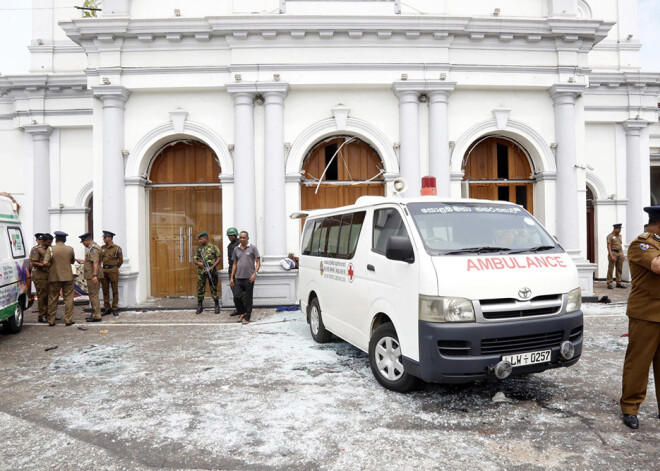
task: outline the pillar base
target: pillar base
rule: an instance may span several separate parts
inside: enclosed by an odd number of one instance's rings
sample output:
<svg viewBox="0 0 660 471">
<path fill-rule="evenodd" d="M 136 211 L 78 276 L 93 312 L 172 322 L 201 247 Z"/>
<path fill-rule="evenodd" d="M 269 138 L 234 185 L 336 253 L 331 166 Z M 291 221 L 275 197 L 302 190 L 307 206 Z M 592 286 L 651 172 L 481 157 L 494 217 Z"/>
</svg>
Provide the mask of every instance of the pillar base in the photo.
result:
<svg viewBox="0 0 660 471">
<path fill-rule="evenodd" d="M 575 251 L 567 250 L 567 252 L 578 269 L 579 285 L 582 292 L 582 297 L 592 297 L 594 294 L 593 278 L 597 265 L 590 262 L 582 257 L 579 251 Z"/>
<path fill-rule="evenodd" d="M 280 266 L 278 261 L 277 265 L 263 263 L 255 284 L 253 295 L 253 307 L 269 306 L 292 305 L 298 303 L 297 296 L 297 284 L 298 270 L 294 269 L 290 270 L 285 270 Z M 226 271 L 219 272 L 222 291 L 222 305 L 225 307 L 234 305 L 232 292 L 229 286 L 229 277 Z"/>
</svg>

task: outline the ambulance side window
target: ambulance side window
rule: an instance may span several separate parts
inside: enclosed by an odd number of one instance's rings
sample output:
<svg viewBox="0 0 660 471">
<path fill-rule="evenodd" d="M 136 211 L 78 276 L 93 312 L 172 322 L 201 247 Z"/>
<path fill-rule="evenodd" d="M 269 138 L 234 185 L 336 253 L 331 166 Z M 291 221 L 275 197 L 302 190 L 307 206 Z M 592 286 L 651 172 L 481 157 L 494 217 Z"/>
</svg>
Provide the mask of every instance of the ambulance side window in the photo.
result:
<svg viewBox="0 0 660 471">
<path fill-rule="evenodd" d="M 372 250 L 378 253 L 385 254 L 388 239 L 392 236 L 403 236 L 408 237 L 408 234 L 399 212 L 393 208 L 389 208 L 374 211 L 373 235 Z"/>
<path fill-rule="evenodd" d="M 341 219 L 341 226 L 339 236 L 339 241 L 338 245 L 337 258 L 343 259 L 347 259 L 349 254 L 349 250 L 350 236 L 353 214 L 344 214 Z"/>
<path fill-rule="evenodd" d="M 361 211 L 353 214 L 352 220 L 350 228 L 349 243 L 349 252 L 346 258 L 350 259 L 354 257 L 356 251 L 357 245 L 364 220 L 366 213 L 365 211 Z"/>
<path fill-rule="evenodd" d="M 12 258 L 17 259 L 26 258 L 26 250 L 25 248 L 21 230 L 19 227 L 7 227 L 7 233 L 9 237 L 10 248 L 12 253 Z"/>
<path fill-rule="evenodd" d="M 315 233 L 315 227 L 319 224 L 319 220 L 310 220 L 305 226 L 303 237 L 303 245 L 302 243 L 303 248 L 302 255 L 309 255 L 312 250 L 313 240 L 314 240 L 313 236 Z M 318 238 L 316 241 L 316 247 L 318 247 Z"/>
<path fill-rule="evenodd" d="M 326 220 L 328 227 L 328 238 L 327 249 L 326 253 L 328 257 L 335 258 L 337 257 L 338 248 L 339 240 L 339 236 L 341 224 L 341 216 L 334 216 L 326 218 Z"/>
</svg>

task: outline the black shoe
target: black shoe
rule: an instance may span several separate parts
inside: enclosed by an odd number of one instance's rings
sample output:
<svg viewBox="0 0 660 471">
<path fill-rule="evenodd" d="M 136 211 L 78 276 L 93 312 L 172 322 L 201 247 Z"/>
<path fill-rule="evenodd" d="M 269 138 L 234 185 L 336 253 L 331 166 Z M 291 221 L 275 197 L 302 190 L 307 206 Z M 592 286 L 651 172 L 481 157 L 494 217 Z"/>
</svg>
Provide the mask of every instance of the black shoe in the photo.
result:
<svg viewBox="0 0 660 471">
<path fill-rule="evenodd" d="M 114 312 L 109 308 L 108 308 L 103 311 L 102 316 L 104 316 L 112 314 Z"/>
<path fill-rule="evenodd" d="M 625 289 L 626 287 L 626 286 L 621 284 L 617 284 L 616 286 L 617 288 L 621 288 Z"/>
<path fill-rule="evenodd" d="M 99 318 L 87 317 L 86 320 L 86 322 L 100 322 L 103 320 Z"/>
<path fill-rule="evenodd" d="M 609 286 L 608 284 L 607 289 L 613 289 L 613 288 L 610 284 Z"/>
<path fill-rule="evenodd" d="M 38 320 L 39 323 L 47 323 L 47 319 L 44 317 L 39 317 Z"/>
<path fill-rule="evenodd" d="M 217 300 L 214 300 L 214 313 L 216 314 L 220 314 L 220 311 L 219 300 L 215 299 Z"/>
<path fill-rule="evenodd" d="M 112 314 L 115 318 L 116 317 L 119 315 L 117 310 L 112 310 Z"/>
<path fill-rule="evenodd" d="M 70 326 L 76 323 L 73 321 L 69 323 L 65 323 L 65 326 Z"/>
<path fill-rule="evenodd" d="M 639 425 L 639 423 L 638 419 L 636 415 L 627 414 L 623 414 L 623 417 L 622 415 L 624 425 L 632 429 L 638 429 Z"/>
<path fill-rule="evenodd" d="M 196 314 L 201 314 L 203 310 L 203 302 L 202 300 L 198 300 L 198 304 L 196 312 Z"/>
<path fill-rule="evenodd" d="M 236 310 L 234 310 L 231 314 L 230 312 L 230 316 L 235 316 L 239 315 L 238 311 Z"/>
<path fill-rule="evenodd" d="M 49 322 L 49 326 L 53 327 L 53 326 L 57 325 L 54 323 L 50 324 Z"/>
</svg>

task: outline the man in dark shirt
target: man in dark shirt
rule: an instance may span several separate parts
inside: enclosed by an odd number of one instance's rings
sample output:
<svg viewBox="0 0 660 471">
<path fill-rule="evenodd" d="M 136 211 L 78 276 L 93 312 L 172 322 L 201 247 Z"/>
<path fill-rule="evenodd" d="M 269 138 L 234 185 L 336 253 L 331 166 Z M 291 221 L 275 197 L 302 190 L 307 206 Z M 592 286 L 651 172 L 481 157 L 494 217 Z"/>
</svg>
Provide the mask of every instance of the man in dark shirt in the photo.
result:
<svg viewBox="0 0 660 471">
<path fill-rule="evenodd" d="M 239 235 L 238 230 L 234 227 L 230 227 L 226 233 L 228 238 L 230 242 L 227 247 L 227 251 L 228 265 L 227 264 L 228 274 L 229 278 L 231 279 L 232 272 L 233 268 L 233 256 L 235 248 L 239 246 L 238 235 Z M 235 316 L 239 314 L 236 308 L 229 316 Z"/>
<path fill-rule="evenodd" d="M 260 255 L 256 246 L 249 244 L 249 235 L 245 230 L 239 233 L 239 240 L 240 244 L 234 251 L 232 273 L 230 277 L 230 286 L 234 295 L 234 301 L 239 317 L 238 321 L 248 325 L 251 317 L 253 292 L 254 285 L 260 266 Z"/>
</svg>

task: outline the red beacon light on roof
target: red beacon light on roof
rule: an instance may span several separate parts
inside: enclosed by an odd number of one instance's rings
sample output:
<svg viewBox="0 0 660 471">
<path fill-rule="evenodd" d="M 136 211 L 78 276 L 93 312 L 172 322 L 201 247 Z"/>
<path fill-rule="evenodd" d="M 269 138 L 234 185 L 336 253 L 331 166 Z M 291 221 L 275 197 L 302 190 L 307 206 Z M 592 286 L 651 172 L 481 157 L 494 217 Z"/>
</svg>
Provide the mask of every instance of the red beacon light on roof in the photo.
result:
<svg viewBox="0 0 660 471">
<path fill-rule="evenodd" d="M 421 193 L 422 196 L 437 196 L 436 178 L 432 176 L 427 176 L 423 177 L 422 176 Z"/>
</svg>

